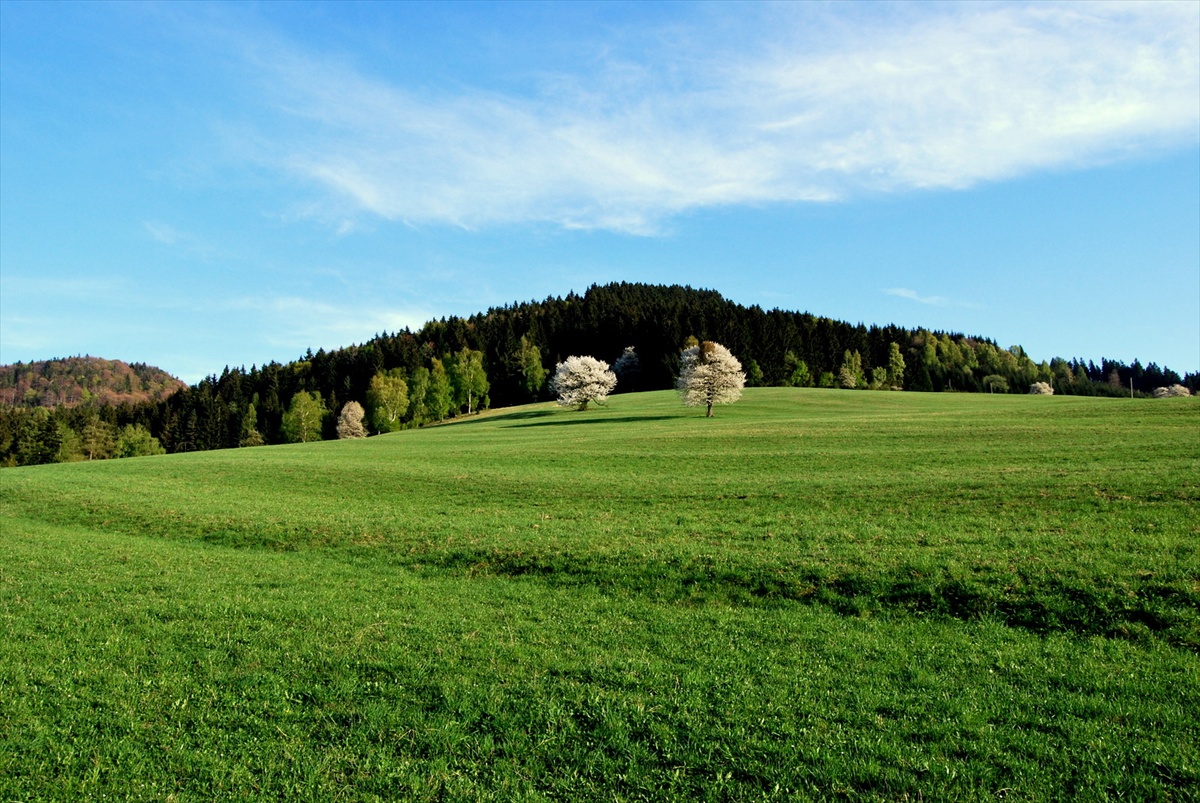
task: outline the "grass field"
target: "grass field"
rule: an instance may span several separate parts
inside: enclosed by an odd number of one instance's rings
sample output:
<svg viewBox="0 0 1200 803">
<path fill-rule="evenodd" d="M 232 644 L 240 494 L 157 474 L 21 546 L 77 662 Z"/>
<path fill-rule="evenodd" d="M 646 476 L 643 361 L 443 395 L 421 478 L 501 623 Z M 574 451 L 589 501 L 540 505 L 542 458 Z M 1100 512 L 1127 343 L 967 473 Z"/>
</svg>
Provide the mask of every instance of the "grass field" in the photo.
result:
<svg viewBox="0 0 1200 803">
<path fill-rule="evenodd" d="M 580 413 L 546 405 L 499 411 L 449 425 L 351 441 L 4 470 L 0 483 L 0 801 L 73 800 L 1200 800 L 1200 405 L 1193 400 L 1131 400 L 756 389 L 709 420 L 666 393 L 614 397 L 607 408 Z"/>
</svg>

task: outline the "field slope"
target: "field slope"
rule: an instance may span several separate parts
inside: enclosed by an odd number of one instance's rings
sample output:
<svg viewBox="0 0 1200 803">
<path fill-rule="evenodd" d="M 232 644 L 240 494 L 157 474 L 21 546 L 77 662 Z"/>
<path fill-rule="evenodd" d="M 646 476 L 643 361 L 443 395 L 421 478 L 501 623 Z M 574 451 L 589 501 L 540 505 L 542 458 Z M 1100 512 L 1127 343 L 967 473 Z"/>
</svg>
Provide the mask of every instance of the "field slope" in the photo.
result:
<svg viewBox="0 0 1200 803">
<path fill-rule="evenodd" d="M 372 439 L 4 470 L 0 477 L 0 800 L 396 800 L 955 800 L 1197 799 L 1200 782 L 1200 406 L 1191 400 L 1128 400 L 756 389 L 709 420 L 665 392 L 614 397 L 608 407 L 581 413 L 537 405 Z"/>
</svg>

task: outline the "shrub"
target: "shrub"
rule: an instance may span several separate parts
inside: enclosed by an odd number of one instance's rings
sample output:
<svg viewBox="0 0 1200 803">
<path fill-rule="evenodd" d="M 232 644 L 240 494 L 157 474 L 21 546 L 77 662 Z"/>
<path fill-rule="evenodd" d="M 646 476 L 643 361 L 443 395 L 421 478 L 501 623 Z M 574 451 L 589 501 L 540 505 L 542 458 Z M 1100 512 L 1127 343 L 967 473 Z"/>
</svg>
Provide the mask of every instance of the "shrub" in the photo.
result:
<svg viewBox="0 0 1200 803">
<path fill-rule="evenodd" d="M 1007 393 L 1010 389 L 1006 378 L 1000 375 L 995 374 L 991 374 L 984 377 L 982 381 L 984 388 L 991 392 Z"/>
<path fill-rule="evenodd" d="M 1045 382 L 1034 382 L 1030 387 L 1029 393 L 1033 395 L 1053 395 L 1054 391 L 1051 385 Z"/>
</svg>

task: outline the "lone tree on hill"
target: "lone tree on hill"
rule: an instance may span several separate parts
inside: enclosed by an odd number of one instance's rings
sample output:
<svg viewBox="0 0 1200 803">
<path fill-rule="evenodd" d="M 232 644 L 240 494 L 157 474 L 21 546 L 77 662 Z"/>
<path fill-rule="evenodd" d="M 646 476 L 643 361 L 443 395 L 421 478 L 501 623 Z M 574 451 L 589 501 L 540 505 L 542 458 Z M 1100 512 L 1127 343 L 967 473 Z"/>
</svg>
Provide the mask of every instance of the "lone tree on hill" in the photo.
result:
<svg viewBox="0 0 1200 803">
<path fill-rule="evenodd" d="M 685 405 L 691 406 L 707 405 L 706 417 L 712 417 L 714 404 L 731 403 L 739 399 L 745 384 L 745 376 L 741 364 L 723 345 L 710 341 L 705 341 L 686 349 L 681 354 L 681 371 L 677 384 L 677 388 Z"/>
<path fill-rule="evenodd" d="M 588 402 L 602 403 L 617 384 L 617 378 L 606 362 L 585 356 L 572 356 L 557 364 L 555 374 L 551 381 L 551 388 L 557 395 L 558 404 L 565 407 L 575 406 L 579 411 L 586 410 Z"/>
</svg>

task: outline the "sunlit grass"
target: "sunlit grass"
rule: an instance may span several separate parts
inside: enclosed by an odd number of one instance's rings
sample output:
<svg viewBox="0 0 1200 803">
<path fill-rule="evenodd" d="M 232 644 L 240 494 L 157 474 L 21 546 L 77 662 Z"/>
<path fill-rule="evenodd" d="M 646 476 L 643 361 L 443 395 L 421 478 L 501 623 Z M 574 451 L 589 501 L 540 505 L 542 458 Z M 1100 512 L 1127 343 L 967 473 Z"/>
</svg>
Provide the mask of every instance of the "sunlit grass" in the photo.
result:
<svg viewBox="0 0 1200 803">
<path fill-rule="evenodd" d="M 1200 781 L 1200 566 L 1196 504 L 1200 496 L 1200 407 L 1190 402 L 758 390 L 708 420 L 667 393 L 614 397 L 607 408 L 581 413 L 541 405 L 368 440 L 0 471 L 0 640 L 0 799 L 395 799 L 1188 799 Z"/>
</svg>

